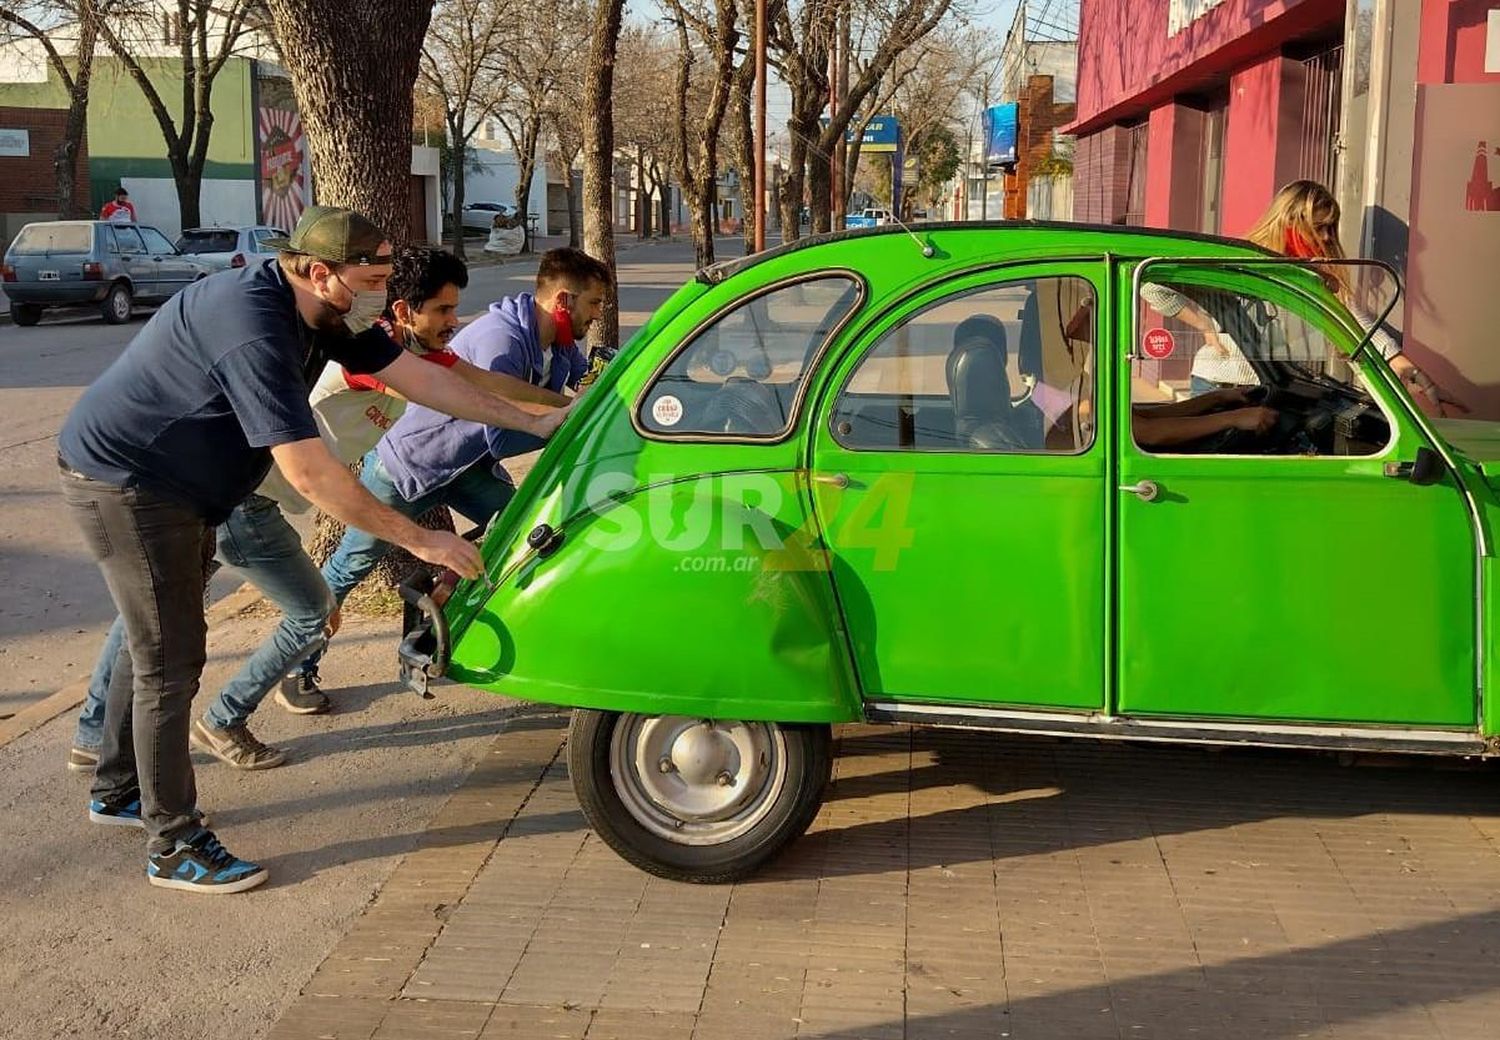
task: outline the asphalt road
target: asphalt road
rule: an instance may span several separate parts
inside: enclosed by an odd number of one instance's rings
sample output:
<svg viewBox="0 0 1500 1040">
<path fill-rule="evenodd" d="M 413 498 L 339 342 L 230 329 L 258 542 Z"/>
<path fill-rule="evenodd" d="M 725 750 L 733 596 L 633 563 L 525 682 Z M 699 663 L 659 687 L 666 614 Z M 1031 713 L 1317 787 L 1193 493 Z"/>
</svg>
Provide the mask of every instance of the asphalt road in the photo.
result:
<svg viewBox="0 0 1500 1040">
<path fill-rule="evenodd" d="M 91 667 L 94 655 L 113 616 L 113 608 L 96 567 L 85 555 L 79 534 L 59 505 L 55 462 L 55 436 L 81 391 L 115 359 L 151 315 L 142 309 L 129 324 L 108 327 L 96 314 L 48 315 L 41 325 L 29 329 L 0 324 L 0 539 L 0 720 L 49 694 Z M 694 272 L 691 245 L 677 242 L 639 245 L 629 238 L 620 241 L 622 338 L 641 325 L 653 309 Z M 494 299 L 530 288 L 535 272 L 534 261 L 513 261 L 502 266 L 476 267 L 462 301 L 465 317 L 477 315 Z M 233 578 L 222 576 L 213 591 L 220 596 L 234 587 Z M 725 239 L 722 246 L 732 250 L 735 242 Z"/>
</svg>

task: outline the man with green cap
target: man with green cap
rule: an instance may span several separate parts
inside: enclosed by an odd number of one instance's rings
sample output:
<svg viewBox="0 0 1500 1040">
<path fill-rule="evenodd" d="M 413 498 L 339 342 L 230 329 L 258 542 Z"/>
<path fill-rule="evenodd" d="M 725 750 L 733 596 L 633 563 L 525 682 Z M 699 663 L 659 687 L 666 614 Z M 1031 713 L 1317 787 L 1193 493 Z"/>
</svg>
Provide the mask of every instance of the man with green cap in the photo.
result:
<svg viewBox="0 0 1500 1040">
<path fill-rule="evenodd" d="M 373 499 L 322 442 L 307 396 L 313 382 L 330 359 L 353 373 L 372 374 L 410 400 L 492 425 L 550 436 L 567 410 L 534 416 L 476 388 L 447 369 L 421 361 L 370 326 L 383 308 L 393 252 L 383 232 L 349 209 L 310 207 L 276 259 L 194 283 L 158 311 L 112 366 L 80 397 L 58 437 L 63 493 L 124 622 L 128 654 L 120 657 L 122 675 L 111 687 L 89 814 L 98 823 L 143 827 L 148 833 L 147 878 L 156 886 L 211 893 L 242 892 L 265 881 L 265 869 L 230 854 L 200 822 L 188 743 L 191 707 L 206 656 L 201 559 L 214 531 L 261 482 L 273 461 L 297 493 L 343 522 L 376 532 L 426 560 L 472 578 L 482 567 L 476 547 L 450 533 L 424 529 Z"/>
</svg>

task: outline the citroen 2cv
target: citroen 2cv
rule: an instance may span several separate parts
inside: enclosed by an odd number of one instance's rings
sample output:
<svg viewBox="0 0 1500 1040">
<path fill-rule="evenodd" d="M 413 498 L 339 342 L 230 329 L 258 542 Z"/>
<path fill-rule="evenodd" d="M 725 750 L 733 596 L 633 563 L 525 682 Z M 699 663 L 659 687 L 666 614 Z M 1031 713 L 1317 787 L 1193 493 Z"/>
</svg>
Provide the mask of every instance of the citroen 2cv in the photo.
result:
<svg viewBox="0 0 1500 1040">
<path fill-rule="evenodd" d="M 483 541 L 483 580 L 411 586 L 402 672 L 422 692 L 436 675 L 513 697 L 574 707 L 568 754 L 573 783 L 593 828 L 626 859 L 659 875 L 697 882 L 743 878 L 808 827 L 831 771 L 831 724 L 861 719 L 1065 736 L 1485 756 L 1500 754 L 1495 538 L 1500 425 L 1428 418 L 1372 344 L 1372 330 L 1394 302 L 1394 276 L 1376 264 L 1293 262 L 1229 240 L 1136 229 L 1013 223 L 881 228 L 814 238 L 707 268 L 656 311 L 591 387 Z"/>
</svg>

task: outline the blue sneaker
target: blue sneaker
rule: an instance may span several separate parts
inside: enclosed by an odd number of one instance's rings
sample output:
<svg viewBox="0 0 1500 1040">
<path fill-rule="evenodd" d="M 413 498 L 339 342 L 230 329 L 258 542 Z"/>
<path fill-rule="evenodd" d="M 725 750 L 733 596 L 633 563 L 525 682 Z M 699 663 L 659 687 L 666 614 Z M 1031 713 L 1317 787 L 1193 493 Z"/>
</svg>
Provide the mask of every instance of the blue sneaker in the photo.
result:
<svg viewBox="0 0 1500 1040">
<path fill-rule="evenodd" d="M 153 886 L 214 894 L 228 894 L 246 891 L 263 883 L 268 878 L 268 871 L 260 865 L 239 859 L 222 846 L 211 831 L 201 830 L 191 841 L 178 841 L 173 851 L 148 855 L 147 872 L 148 880 Z"/>
<path fill-rule="evenodd" d="M 119 807 L 111 807 L 101 800 L 95 799 L 90 802 L 88 815 L 90 820 L 95 823 L 114 826 L 128 826 L 144 829 L 144 823 L 141 813 L 141 803 L 138 798 L 123 806 Z M 207 827 L 209 818 L 200 810 L 195 808 L 192 814 L 200 825 Z"/>
<path fill-rule="evenodd" d="M 141 813 L 141 802 L 138 798 L 121 806 L 113 807 L 98 798 L 90 801 L 88 813 L 89 819 L 95 823 L 114 826 L 125 826 L 145 829 Z"/>
</svg>

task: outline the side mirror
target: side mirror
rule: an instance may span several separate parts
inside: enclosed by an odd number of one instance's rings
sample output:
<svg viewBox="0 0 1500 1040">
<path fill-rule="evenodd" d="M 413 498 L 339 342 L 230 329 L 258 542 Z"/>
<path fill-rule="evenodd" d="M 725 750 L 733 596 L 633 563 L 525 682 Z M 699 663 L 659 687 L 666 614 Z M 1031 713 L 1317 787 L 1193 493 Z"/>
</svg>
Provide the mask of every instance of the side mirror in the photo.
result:
<svg viewBox="0 0 1500 1040">
<path fill-rule="evenodd" d="M 1411 462 L 1387 463 L 1384 469 L 1385 475 L 1392 478 L 1406 480 L 1417 486 L 1429 486 L 1441 482 L 1446 474 L 1446 467 L 1438 453 L 1426 446 L 1418 447 L 1415 460 Z"/>
</svg>

